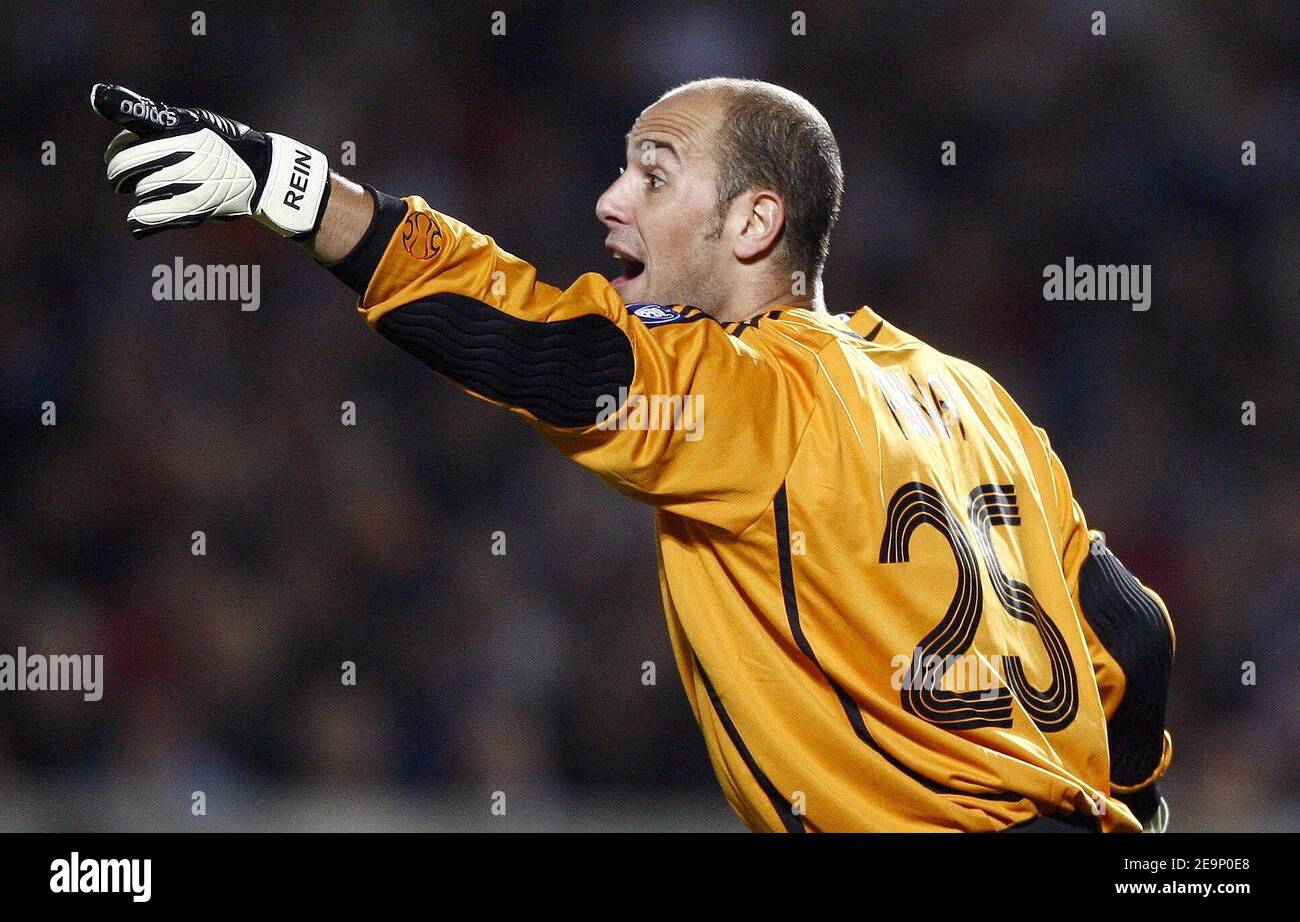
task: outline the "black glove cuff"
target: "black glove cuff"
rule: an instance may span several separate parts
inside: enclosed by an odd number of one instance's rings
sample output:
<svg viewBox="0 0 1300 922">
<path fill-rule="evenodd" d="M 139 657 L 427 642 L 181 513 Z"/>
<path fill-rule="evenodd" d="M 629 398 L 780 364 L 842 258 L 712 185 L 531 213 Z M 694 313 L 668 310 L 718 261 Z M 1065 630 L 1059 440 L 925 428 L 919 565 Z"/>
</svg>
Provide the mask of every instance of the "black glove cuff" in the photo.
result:
<svg viewBox="0 0 1300 922">
<path fill-rule="evenodd" d="M 363 297 L 373 275 L 394 233 L 405 218 L 408 206 L 403 200 L 377 190 L 371 186 L 362 183 L 362 187 L 370 194 L 375 204 L 371 221 L 366 231 L 353 249 L 340 260 L 322 265 L 356 293 Z"/>
</svg>

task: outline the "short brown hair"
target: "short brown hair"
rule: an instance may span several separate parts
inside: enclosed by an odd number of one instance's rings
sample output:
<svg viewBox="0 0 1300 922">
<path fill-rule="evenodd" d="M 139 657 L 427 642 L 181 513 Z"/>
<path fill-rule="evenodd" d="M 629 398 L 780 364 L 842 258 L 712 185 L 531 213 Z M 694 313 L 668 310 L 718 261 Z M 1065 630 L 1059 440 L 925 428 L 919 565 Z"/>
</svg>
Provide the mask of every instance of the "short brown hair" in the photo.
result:
<svg viewBox="0 0 1300 922">
<path fill-rule="evenodd" d="M 670 93 L 721 91 L 726 99 L 726 117 L 718 132 L 718 205 L 722 215 L 737 195 L 754 188 L 769 188 L 782 198 L 785 208 L 784 240 L 791 268 L 805 271 L 814 278 L 820 274 L 828 256 L 830 235 L 839 214 L 843 195 L 843 177 L 838 145 L 826 120 L 812 104 L 794 92 L 764 81 L 719 77 L 696 81 L 677 88 Z"/>
</svg>

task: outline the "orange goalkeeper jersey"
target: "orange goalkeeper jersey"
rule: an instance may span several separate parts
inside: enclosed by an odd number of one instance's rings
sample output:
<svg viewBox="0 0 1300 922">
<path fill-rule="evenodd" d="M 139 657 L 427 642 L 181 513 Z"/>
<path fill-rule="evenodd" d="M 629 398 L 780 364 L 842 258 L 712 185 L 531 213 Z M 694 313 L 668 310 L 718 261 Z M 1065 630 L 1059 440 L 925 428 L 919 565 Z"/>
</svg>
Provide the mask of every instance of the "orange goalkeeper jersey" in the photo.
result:
<svg viewBox="0 0 1300 922">
<path fill-rule="evenodd" d="M 754 830 L 998 830 L 1043 815 L 1093 815 L 1103 831 L 1140 828 L 1113 788 L 1106 722 L 1123 699 L 1126 676 L 1079 612 L 1079 573 L 1089 555 L 1104 550 L 1098 533 L 1090 533 L 1048 439 L 985 372 L 922 344 L 864 308 L 847 321 L 807 309 L 777 309 L 743 323 L 721 323 L 693 307 L 625 303 L 602 276 L 586 273 L 564 290 L 539 282 L 533 267 L 413 195 L 360 302 L 368 322 L 471 392 L 524 416 L 561 452 L 654 510 L 663 601 L 677 664 L 719 780 L 734 811 Z M 1167 733 L 1154 771 L 1134 787 L 1162 776 L 1171 755 Z M 1166 620 L 1159 597 L 1139 587 Z"/>
</svg>

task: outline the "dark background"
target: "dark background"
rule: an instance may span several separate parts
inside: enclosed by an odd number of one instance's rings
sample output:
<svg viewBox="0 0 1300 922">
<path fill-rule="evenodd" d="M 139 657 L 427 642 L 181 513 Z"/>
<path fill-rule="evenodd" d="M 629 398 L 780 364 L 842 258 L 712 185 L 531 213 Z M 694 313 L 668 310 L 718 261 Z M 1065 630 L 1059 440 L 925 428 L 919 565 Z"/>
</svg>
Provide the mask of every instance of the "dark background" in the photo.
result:
<svg viewBox="0 0 1300 922">
<path fill-rule="evenodd" d="M 650 514 L 549 451 L 522 421 L 462 394 L 364 328 L 348 290 L 252 221 L 133 241 L 124 228 L 129 201 L 107 190 L 100 155 L 115 130 L 88 110 L 90 84 L 114 81 L 176 105 L 198 105 L 321 147 L 338 167 L 341 144 L 355 141 L 358 161 L 342 171 L 396 194 L 417 193 L 535 263 L 553 284 L 611 269 L 593 203 L 623 161 L 623 136 L 640 110 L 677 82 L 718 74 L 764 78 L 802 92 L 830 119 L 843 153 L 848 192 L 825 281 L 832 311 L 869 303 L 907 331 L 990 370 L 1052 438 L 1093 527 L 1169 604 L 1179 635 L 1169 717 L 1176 757 L 1167 785 L 1176 829 L 1300 829 L 1296 409 L 1300 16 L 1294 3 L 808 4 L 807 36 L 791 35 L 791 6 L 754 4 L 202 4 L 208 34 L 194 37 L 187 4 L 7 4 L 3 16 L 0 254 L 0 651 L 104 652 L 106 696 L 0 692 L 0 829 L 341 828 L 739 828 L 717 788 L 679 684 L 661 619 Z M 1043 301 L 1043 266 L 1065 260 L 1152 265 L 1153 307 Z M 174 260 L 261 265 L 262 308 L 154 301 L 152 268 Z M 491 817 L 488 797 L 507 791 L 507 818 Z M 208 816 L 190 816 L 192 791 L 208 794 Z M 358 686 L 340 685 L 341 661 L 357 663 Z M 957 166 L 939 165 L 944 140 L 957 142 Z M 357 402 L 358 425 L 339 424 L 344 400 Z M 190 554 L 192 531 L 207 532 L 207 556 Z M 1090 13 L 1105 10 L 1108 35 L 1092 36 Z M 1258 166 L 1241 165 L 1244 140 L 1258 144 Z M 507 35 L 490 34 L 492 10 L 505 10 Z M 45 400 L 57 403 L 58 425 L 39 424 Z M 1258 425 L 1242 425 L 1243 401 L 1257 403 Z M 56 143 L 57 164 L 41 165 L 41 142 Z M 643 662 L 657 664 L 658 684 L 641 685 Z M 494 531 L 506 533 L 508 554 L 491 555 Z"/>
</svg>

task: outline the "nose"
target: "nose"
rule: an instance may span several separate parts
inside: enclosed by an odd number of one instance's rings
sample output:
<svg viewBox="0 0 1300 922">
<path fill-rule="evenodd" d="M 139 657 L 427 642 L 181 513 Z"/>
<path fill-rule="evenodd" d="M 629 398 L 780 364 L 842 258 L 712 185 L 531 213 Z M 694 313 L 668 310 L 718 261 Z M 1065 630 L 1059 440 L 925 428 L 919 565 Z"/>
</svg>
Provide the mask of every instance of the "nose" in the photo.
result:
<svg viewBox="0 0 1300 922">
<path fill-rule="evenodd" d="M 625 197 L 622 193 L 623 182 L 624 176 L 620 175 L 602 194 L 598 199 L 596 205 L 596 216 L 603 223 L 612 228 L 617 225 L 631 224 Z"/>
</svg>

